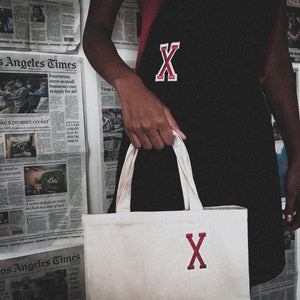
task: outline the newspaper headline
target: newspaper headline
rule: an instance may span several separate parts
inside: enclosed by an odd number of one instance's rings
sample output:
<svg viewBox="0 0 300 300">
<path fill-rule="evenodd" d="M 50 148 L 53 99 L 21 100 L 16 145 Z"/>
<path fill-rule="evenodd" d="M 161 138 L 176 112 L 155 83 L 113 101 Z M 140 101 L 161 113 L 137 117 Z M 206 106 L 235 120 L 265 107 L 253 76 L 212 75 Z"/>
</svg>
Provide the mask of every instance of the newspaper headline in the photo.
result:
<svg viewBox="0 0 300 300">
<path fill-rule="evenodd" d="M 85 300 L 84 269 L 84 258 L 82 245 L 68 248 L 15 258 L 0 261 L 0 272 L 1 276 L 0 285 L 0 299 L 11 300 L 30 300 L 34 299 L 41 300 L 52 300 L 56 299 L 71 300 Z"/>
</svg>

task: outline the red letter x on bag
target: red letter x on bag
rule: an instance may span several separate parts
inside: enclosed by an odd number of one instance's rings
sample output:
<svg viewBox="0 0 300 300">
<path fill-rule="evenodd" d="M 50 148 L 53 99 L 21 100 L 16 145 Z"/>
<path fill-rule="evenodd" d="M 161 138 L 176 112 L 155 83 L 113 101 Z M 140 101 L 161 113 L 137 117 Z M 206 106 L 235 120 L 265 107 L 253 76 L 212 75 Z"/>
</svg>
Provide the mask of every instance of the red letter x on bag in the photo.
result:
<svg viewBox="0 0 300 300">
<path fill-rule="evenodd" d="M 187 269 L 190 270 L 195 268 L 194 263 L 196 259 L 197 258 L 200 264 L 200 270 L 201 268 L 205 268 L 207 267 L 202 258 L 199 252 L 200 247 L 206 235 L 206 233 L 199 233 L 199 236 L 200 238 L 198 242 L 197 247 L 195 244 L 192 238 L 193 236 L 193 234 L 186 234 L 186 236 L 188 240 L 194 251 L 193 255 Z"/>
<path fill-rule="evenodd" d="M 166 70 L 168 73 L 167 80 L 170 81 L 177 81 L 177 74 L 176 74 L 171 61 L 175 53 L 179 48 L 180 44 L 180 42 L 174 42 L 172 43 L 171 44 L 171 48 L 169 52 L 167 51 L 169 46 L 169 44 L 168 43 L 160 45 L 160 49 L 162 56 L 164 62 L 163 63 L 158 73 L 155 77 L 155 81 L 164 81 L 165 79 L 165 74 Z"/>
</svg>

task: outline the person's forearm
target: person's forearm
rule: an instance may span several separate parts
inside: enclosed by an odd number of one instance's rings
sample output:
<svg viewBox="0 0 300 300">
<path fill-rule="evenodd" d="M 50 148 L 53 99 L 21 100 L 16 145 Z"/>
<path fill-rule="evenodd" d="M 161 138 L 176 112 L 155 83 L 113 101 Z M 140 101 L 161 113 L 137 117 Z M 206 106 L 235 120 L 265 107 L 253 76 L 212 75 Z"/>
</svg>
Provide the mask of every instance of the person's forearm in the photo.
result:
<svg viewBox="0 0 300 300">
<path fill-rule="evenodd" d="M 128 67 L 120 57 L 110 37 L 110 33 L 103 28 L 99 29 L 91 28 L 85 31 L 83 42 L 85 53 L 89 61 L 98 74 L 99 74 L 116 89 L 120 97 L 121 103 L 127 105 L 124 102 L 130 101 L 130 94 L 132 97 L 132 90 L 139 87 L 144 88 L 142 81 L 135 73 L 135 72 Z"/>
<path fill-rule="evenodd" d="M 127 78 L 132 77 L 137 77 L 134 73 L 124 62 L 119 55 L 111 39 L 111 38 L 115 17 L 122 1 L 115 1 L 115 5 L 110 8 L 109 16 L 105 15 L 101 16 L 101 12 L 109 5 L 107 1 L 92 1 L 87 20 L 83 37 L 83 48 L 87 58 L 92 66 L 96 71 L 100 75 L 113 86 L 118 89 L 120 85 L 126 85 Z"/>
<path fill-rule="evenodd" d="M 300 130 L 299 115 L 295 84 L 294 85 L 295 80 L 291 71 L 286 71 L 282 69 L 277 71 L 285 73 L 285 77 L 281 81 L 277 78 L 268 78 L 268 84 L 266 84 L 266 89 L 267 98 L 269 102 L 273 115 L 278 125 L 287 151 L 289 163 L 296 163 L 300 165 Z"/>
<path fill-rule="evenodd" d="M 296 90 L 295 75 L 290 60 L 287 42 L 287 37 L 286 33 L 287 29 L 285 21 L 285 13 L 282 9 L 280 18 L 279 26 L 277 31 L 273 49 L 270 59 L 268 72 L 264 83 L 266 95 L 284 141 L 288 158 L 288 169 L 285 178 L 285 187 L 286 203 L 284 212 L 285 216 L 285 230 L 294 230 L 300 226 L 299 222 L 300 206 L 299 200 L 300 194 L 300 128 L 298 104 Z"/>
<path fill-rule="evenodd" d="M 83 40 L 83 45 L 85 53 L 89 61 L 95 70 L 117 90 L 122 106 L 122 111 L 125 130 L 133 145 L 137 148 L 143 147 L 148 150 L 153 148 L 161 149 L 166 145 L 172 145 L 173 141 L 173 137 L 172 130 L 175 130 L 185 140 L 185 135 L 181 132 L 177 123 L 168 109 L 151 91 L 147 89 L 140 77 L 126 65 L 119 55 L 111 39 L 114 22 L 122 0 L 91 0 L 90 7 L 85 29 Z"/>
<path fill-rule="evenodd" d="M 298 40 L 297 39 L 297 37 L 289 32 L 288 31 L 288 36 L 294 41 Z"/>
<path fill-rule="evenodd" d="M 264 86 L 265 86 L 265 90 L 272 112 L 281 132 L 286 148 L 290 165 L 296 163 L 300 165 L 300 131 L 299 114 L 296 90 L 295 77 L 289 55 L 286 37 L 286 28 L 283 17 L 281 17 L 280 21 L 278 34 L 276 39 L 271 57 L 268 71 Z"/>
<path fill-rule="evenodd" d="M 115 86 L 120 79 L 125 77 L 132 72 L 130 68 L 125 64 L 118 54 L 116 49 L 108 34 L 104 33 L 104 29 L 91 29 L 86 33 L 84 34 L 83 45 L 85 54 L 93 68 L 107 81 L 112 85 Z"/>
</svg>

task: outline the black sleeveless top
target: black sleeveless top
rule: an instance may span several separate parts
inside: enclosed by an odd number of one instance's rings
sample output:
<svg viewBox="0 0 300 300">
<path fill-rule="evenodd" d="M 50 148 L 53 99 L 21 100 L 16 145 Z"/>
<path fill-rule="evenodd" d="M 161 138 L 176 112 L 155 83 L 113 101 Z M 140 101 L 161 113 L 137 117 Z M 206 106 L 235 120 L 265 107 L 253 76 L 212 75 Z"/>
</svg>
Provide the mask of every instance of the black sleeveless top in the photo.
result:
<svg viewBox="0 0 300 300">
<path fill-rule="evenodd" d="M 284 255 L 282 235 L 282 215 L 278 173 L 272 128 L 259 76 L 266 63 L 272 34 L 280 6 L 278 0 L 254 0 L 250 1 L 230 0 L 164 0 L 150 30 L 137 73 L 141 77 L 145 84 L 169 109 L 187 138 L 185 142 L 191 159 L 194 177 L 200 198 L 204 206 L 226 205 L 234 204 L 248 208 L 250 278 L 253 285 L 269 280 L 280 273 L 284 265 Z M 175 156 L 171 147 L 167 147 L 163 150 L 139 151 L 133 178 L 131 208 L 134 211 L 183 210 L 184 206 Z M 120 151 L 118 177 L 129 142 L 125 133 Z"/>
</svg>

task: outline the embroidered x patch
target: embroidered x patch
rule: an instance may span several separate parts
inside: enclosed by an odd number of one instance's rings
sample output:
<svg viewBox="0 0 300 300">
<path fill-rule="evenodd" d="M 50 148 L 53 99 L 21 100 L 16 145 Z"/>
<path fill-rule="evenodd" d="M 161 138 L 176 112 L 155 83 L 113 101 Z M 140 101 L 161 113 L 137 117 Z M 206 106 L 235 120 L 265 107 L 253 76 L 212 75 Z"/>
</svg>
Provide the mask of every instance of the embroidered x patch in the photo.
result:
<svg viewBox="0 0 300 300">
<path fill-rule="evenodd" d="M 172 42 L 171 45 L 170 49 L 168 52 L 169 44 L 170 43 L 162 44 L 160 45 L 160 49 L 163 60 L 163 63 L 159 71 L 156 75 L 155 77 L 155 81 L 164 81 L 165 79 L 165 74 L 167 71 L 167 81 L 177 81 L 177 75 L 172 64 L 171 60 L 173 57 L 175 53 L 179 48 L 180 46 L 180 42 Z"/>
<path fill-rule="evenodd" d="M 204 239 L 206 235 L 206 233 L 199 233 L 199 236 L 200 238 L 196 246 L 192 238 L 193 236 L 193 234 L 186 234 L 186 236 L 188 240 L 194 251 L 193 255 L 189 264 L 187 268 L 189 270 L 191 270 L 195 268 L 194 264 L 196 259 L 197 258 L 200 264 L 200 269 L 202 268 L 206 268 L 207 266 L 204 262 L 199 252 L 199 250 Z"/>
</svg>

